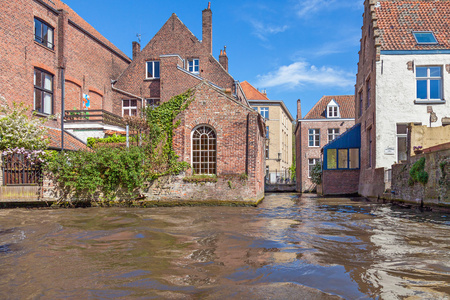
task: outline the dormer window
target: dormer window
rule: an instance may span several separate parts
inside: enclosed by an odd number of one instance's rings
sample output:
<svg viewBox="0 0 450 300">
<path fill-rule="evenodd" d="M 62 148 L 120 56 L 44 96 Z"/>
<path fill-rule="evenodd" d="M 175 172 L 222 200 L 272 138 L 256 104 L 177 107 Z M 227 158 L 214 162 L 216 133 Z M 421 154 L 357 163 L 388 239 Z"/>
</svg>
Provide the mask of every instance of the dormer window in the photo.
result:
<svg viewBox="0 0 450 300">
<path fill-rule="evenodd" d="M 432 31 L 422 31 L 420 32 L 413 32 L 413 34 L 418 44 L 436 44 L 438 43 Z"/>
<path fill-rule="evenodd" d="M 328 103 L 327 108 L 327 118 L 339 118 L 340 116 L 339 106 L 335 100 L 333 99 Z"/>
<path fill-rule="evenodd" d="M 199 72 L 199 59 L 192 59 L 188 61 L 188 71 L 192 73 L 198 74 Z"/>
</svg>

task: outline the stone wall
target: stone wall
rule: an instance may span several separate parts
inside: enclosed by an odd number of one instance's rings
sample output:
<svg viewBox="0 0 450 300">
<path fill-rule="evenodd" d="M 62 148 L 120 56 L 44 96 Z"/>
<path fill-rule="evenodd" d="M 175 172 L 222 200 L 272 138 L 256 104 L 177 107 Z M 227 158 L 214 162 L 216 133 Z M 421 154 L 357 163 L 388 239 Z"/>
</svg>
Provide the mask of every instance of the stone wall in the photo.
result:
<svg viewBox="0 0 450 300">
<path fill-rule="evenodd" d="M 392 166 L 392 199 L 416 204 L 433 205 L 437 205 L 450 206 L 450 149 L 448 146 L 447 149 L 418 155 L 411 157 L 410 162 L 401 164 L 396 164 Z M 410 170 L 413 164 L 424 156 L 425 159 L 425 170 L 429 176 L 427 184 L 415 183 L 412 187 L 408 183 L 410 176 Z"/>
<path fill-rule="evenodd" d="M 248 180 L 237 176 L 219 176 L 216 182 L 201 182 L 195 183 L 183 181 L 185 174 L 173 176 L 168 176 L 162 177 L 152 182 L 144 194 L 146 197 L 145 201 L 150 201 L 150 203 L 155 201 L 159 202 L 179 204 L 196 202 L 194 203 L 216 204 L 219 202 L 227 202 L 235 204 L 240 204 L 238 203 L 253 205 L 257 204 L 263 197 L 263 195 L 255 196 L 252 186 L 248 184 Z"/>
</svg>

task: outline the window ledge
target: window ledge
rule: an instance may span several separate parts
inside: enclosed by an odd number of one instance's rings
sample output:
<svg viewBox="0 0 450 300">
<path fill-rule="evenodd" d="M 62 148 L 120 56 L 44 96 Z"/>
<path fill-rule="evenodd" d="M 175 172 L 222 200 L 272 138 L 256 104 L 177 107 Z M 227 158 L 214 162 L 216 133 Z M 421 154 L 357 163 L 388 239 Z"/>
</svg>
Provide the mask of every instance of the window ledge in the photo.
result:
<svg viewBox="0 0 450 300">
<path fill-rule="evenodd" d="M 414 104 L 422 104 L 426 105 L 435 104 L 444 104 L 447 102 L 444 100 L 416 100 L 418 99 L 414 100 Z"/>
<path fill-rule="evenodd" d="M 160 80 L 160 76 L 159 78 L 145 78 L 144 81 L 149 81 Z"/>
<path fill-rule="evenodd" d="M 33 114 L 38 117 L 41 117 L 48 118 L 51 120 L 56 120 L 58 119 L 54 116 L 53 115 L 40 112 L 39 112 L 35 110 L 33 110 Z M 50 118 L 48 117 L 52 117 Z"/>
<path fill-rule="evenodd" d="M 53 53 L 55 53 L 55 50 L 44 45 L 34 40 L 33 40 L 35 44 L 43 48 L 48 50 L 49 51 Z"/>
</svg>

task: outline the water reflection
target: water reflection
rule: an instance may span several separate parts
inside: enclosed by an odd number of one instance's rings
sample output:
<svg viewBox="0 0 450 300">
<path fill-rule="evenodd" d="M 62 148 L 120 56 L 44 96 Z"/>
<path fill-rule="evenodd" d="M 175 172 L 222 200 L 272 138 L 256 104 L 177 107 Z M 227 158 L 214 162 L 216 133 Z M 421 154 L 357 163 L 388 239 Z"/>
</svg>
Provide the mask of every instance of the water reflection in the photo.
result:
<svg viewBox="0 0 450 300">
<path fill-rule="evenodd" d="M 190 299 L 199 298 L 222 299 L 236 298 L 281 299 L 396 299 L 447 299 L 450 289 L 450 245 L 448 216 L 442 213 L 422 212 L 366 202 L 362 199 L 320 198 L 309 195 L 303 196 L 272 194 L 257 208 L 217 207 L 140 208 L 94 208 L 63 210 L 0 210 L 0 298 L 147 298 Z"/>
</svg>

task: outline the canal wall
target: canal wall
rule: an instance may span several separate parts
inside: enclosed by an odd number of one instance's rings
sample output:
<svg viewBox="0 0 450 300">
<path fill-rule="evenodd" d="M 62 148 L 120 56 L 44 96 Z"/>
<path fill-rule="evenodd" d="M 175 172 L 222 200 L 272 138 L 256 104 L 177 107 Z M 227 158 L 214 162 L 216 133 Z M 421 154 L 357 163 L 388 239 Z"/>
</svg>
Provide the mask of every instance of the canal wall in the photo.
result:
<svg viewBox="0 0 450 300">
<path fill-rule="evenodd" d="M 419 205 L 430 206 L 441 206 L 450 208 L 450 144 L 442 146 L 433 147 L 421 154 L 411 156 L 408 162 L 392 165 L 392 178 L 391 193 L 384 196 L 387 199 Z M 424 170 L 428 175 L 428 182 L 424 184 L 416 182 L 412 185 L 410 171 L 412 166 L 421 158 L 425 158 L 425 165 Z"/>
</svg>

